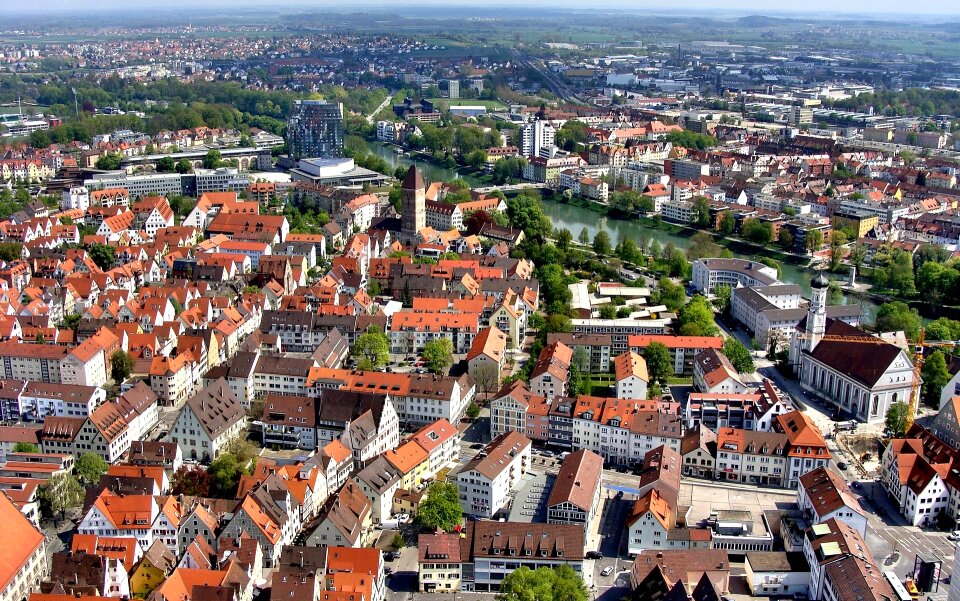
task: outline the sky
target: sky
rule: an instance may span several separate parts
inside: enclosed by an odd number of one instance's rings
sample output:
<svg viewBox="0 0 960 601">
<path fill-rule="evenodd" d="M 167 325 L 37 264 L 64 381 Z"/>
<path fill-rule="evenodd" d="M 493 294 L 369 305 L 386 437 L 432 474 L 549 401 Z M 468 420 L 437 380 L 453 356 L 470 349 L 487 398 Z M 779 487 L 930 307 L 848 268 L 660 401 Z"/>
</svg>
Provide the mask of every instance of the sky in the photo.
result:
<svg viewBox="0 0 960 601">
<path fill-rule="evenodd" d="M 586 3 L 581 0 L 552 0 L 545 2 L 538 0 L 421 0 L 412 5 L 408 0 L 354 0 L 346 2 L 327 0 L 169 0 L 160 5 L 154 0 L 33 0 L 26 2 L 19 0 L 0 0 L 0 10 L 39 12 L 54 10 L 127 9 L 145 8 L 156 12 L 159 6 L 185 6 L 208 9 L 222 7 L 228 10 L 239 5 L 265 7 L 291 6 L 343 10 L 363 9 L 376 6 L 398 8 L 416 6 L 421 8 L 432 5 L 443 6 L 536 6 L 542 4 L 552 8 L 623 7 L 638 10 L 670 10 L 681 11 L 693 8 L 759 14 L 774 13 L 781 14 L 787 11 L 861 13 L 871 18 L 882 20 L 894 15 L 911 14 L 960 14 L 960 3 L 955 0 L 858 0 L 805 0 L 799 3 L 765 0 L 599 0 Z"/>
</svg>

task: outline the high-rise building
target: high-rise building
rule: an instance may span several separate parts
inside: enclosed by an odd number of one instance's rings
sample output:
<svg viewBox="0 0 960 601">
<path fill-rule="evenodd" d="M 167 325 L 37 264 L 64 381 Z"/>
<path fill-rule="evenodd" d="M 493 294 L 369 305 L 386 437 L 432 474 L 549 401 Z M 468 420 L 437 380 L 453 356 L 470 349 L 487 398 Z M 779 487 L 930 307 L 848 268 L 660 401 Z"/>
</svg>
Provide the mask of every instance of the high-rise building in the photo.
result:
<svg viewBox="0 0 960 601">
<path fill-rule="evenodd" d="M 447 97 L 451 99 L 456 99 L 460 98 L 460 84 L 459 80 L 451 79 L 446 81 L 446 85 Z"/>
<path fill-rule="evenodd" d="M 413 244 L 416 240 L 417 233 L 426 226 L 425 193 L 426 186 L 416 166 L 411 166 L 403 180 L 401 188 L 401 243 L 406 244 Z"/>
<path fill-rule="evenodd" d="M 288 119 L 286 139 L 288 143 L 290 156 L 294 159 L 320 157 L 337 157 L 343 155 L 344 135 L 344 111 L 342 103 L 330 103 L 320 100 L 297 100 L 293 105 Z"/>
<path fill-rule="evenodd" d="M 545 147 L 553 146 L 555 138 L 555 129 L 549 124 L 543 121 L 538 120 L 523 125 L 521 129 L 520 142 L 520 146 L 521 154 L 525 156 L 540 156 L 541 149 Z"/>
</svg>

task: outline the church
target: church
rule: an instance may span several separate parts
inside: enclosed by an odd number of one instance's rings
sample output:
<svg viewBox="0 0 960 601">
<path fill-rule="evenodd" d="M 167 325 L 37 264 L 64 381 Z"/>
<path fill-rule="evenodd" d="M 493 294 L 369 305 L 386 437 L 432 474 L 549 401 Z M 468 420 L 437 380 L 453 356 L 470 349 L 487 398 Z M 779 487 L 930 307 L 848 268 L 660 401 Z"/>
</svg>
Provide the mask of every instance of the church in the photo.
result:
<svg viewBox="0 0 960 601">
<path fill-rule="evenodd" d="M 883 342 L 870 334 L 839 320 L 827 318 L 826 305 L 829 282 L 821 273 L 811 282 L 812 294 L 807 316 L 801 320 L 792 334 L 789 357 L 791 365 L 798 376 L 803 389 L 810 391 L 834 405 L 843 413 L 859 421 L 869 423 L 882 423 L 891 404 L 901 401 L 909 401 L 914 375 L 911 359 L 907 352 L 895 345 Z"/>
</svg>

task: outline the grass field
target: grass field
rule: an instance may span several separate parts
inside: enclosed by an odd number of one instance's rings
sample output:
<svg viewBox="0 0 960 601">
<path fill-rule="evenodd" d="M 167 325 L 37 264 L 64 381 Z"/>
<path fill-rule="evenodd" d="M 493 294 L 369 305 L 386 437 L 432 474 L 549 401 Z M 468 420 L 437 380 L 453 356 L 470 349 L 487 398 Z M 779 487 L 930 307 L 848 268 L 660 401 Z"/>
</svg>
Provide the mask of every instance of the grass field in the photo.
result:
<svg viewBox="0 0 960 601">
<path fill-rule="evenodd" d="M 469 99 L 464 99 L 432 98 L 431 101 L 435 103 L 440 102 L 444 102 L 451 106 L 484 106 L 488 109 L 492 109 L 498 111 L 506 110 L 508 108 L 504 104 L 498 101 L 491 100 Z"/>
<path fill-rule="evenodd" d="M 26 115 L 30 114 L 31 109 L 33 113 L 41 113 L 46 112 L 49 108 L 48 106 L 36 105 L 23 105 L 23 114 Z M 12 106 L 0 106 L 0 114 L 15 114 L 19 112 L 19 107 L 15 104 Z"/>
</svg>

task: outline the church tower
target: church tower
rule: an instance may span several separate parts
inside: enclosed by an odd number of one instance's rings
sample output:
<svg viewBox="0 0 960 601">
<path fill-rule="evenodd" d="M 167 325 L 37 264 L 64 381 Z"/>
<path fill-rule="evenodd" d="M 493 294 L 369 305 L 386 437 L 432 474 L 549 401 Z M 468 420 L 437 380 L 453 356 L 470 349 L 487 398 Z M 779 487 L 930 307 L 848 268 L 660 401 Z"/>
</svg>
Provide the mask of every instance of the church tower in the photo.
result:
<svg viewBox="0 0 960 601">
<path fill-rule="evenodd" d="M 825 334 L 826 326 L 826 309 L 829 281 L 821 272 L 811 282 L 811 301 L 808 312 L 806 328 L 808 337 L 803 340 L 802 348 L 811 353 Z"/>
<path fill-rule="evenodd" d="M 416 166 L 411 166 L 403 180 L 401 187 L 401 243 L 410 245 L 416 242 L 417 233 L 426 226 L 425 195 L 425 184 Z"/>
</svg>

